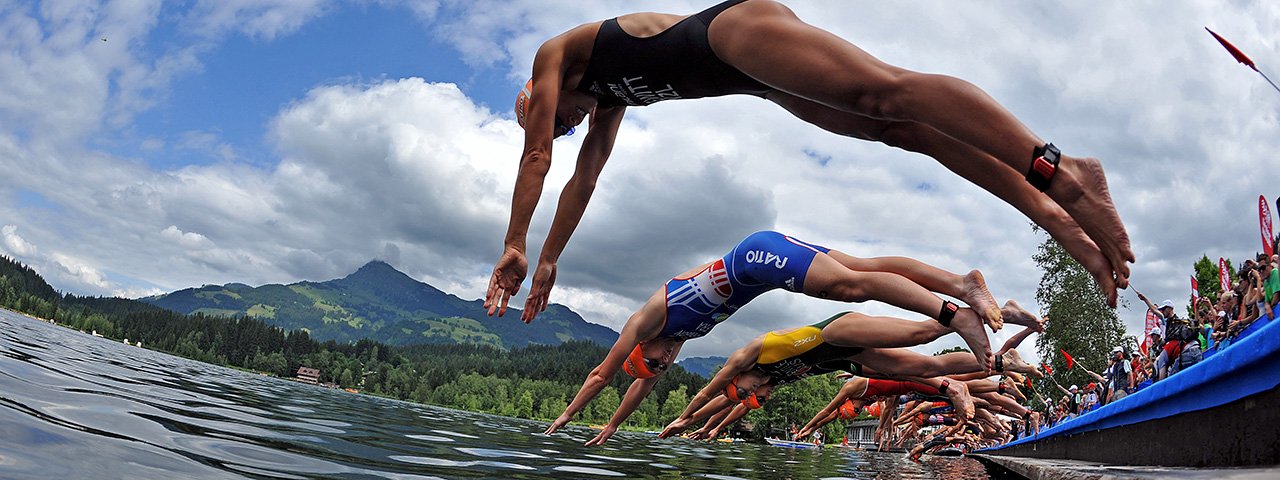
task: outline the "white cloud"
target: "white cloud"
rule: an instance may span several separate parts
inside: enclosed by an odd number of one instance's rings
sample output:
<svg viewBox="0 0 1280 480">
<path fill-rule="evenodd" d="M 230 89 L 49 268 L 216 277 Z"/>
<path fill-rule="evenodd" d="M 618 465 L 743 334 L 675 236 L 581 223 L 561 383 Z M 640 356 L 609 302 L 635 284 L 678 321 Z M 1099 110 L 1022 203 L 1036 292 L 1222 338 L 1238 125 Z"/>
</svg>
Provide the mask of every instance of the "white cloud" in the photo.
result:
<svg viewBox="0 0 1280 480">
<path fill-rule="evenodd" d="M 37 251 L 36 247 L 17 234 L 17 227 L 14 225 L 5 225 L 0 231 L 3 235 L 4 240 L 4 244 L 9 253 L 15 257 L 20 258 L 32 257 L 36 255 Z"/>
</svg>

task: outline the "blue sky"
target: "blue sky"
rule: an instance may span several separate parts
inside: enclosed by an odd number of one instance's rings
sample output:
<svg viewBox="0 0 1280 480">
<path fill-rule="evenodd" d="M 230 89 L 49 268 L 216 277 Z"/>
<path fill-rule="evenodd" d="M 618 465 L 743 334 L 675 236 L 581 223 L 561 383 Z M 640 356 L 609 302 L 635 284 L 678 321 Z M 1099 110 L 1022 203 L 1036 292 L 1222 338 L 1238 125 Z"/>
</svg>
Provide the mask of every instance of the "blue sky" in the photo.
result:
<svg viewBox="0 0 1280 480">
<path fill-rule="evenodd" d="M 522 134 L 509 110 L 539 43 L 571 27 L 633 11 L 634 2 L 334 0 L 60 1 L 7 3 L 0 7 L 0 169 L 0 252 L 33 266 L 63 292 L 139 296 L 209 283 L 285 283 L 341 277 L 373 258 L 384 259 L 412 276 L 467 299 L 481 296 L 504 234 Z M 927 1 L 905 6 L 891 1 L 785 1 L 803 20 L 835 33 L 890 64 L 965 78 L 988 92 L 1038 133 L 1070 153 L 1099 157 L 1138 254 L 1133 279 L 1151 298 L 1184 301 L 1191 264 L 1203 254 L 1241 259 L 1258 250 L 1256 196 L 1278 197 L 1271 152 L 1280 150 L 1280 95 L 1253 72 L 1237 64 L 1202 30 L 1207 25 L 1232 40 L 1274 78 L 1280 78 L 1280 5 L 1273 2 L 1105 2 L 1035 3 Z M 773 229 L 860 256 L 907 255 L 961 273 L 981 268 L 996 295 L 1033 306 L 1039 273 L 1029 259 L 1040 240 L 1020 213 L 924 157 L 825 133 L 754 97 L 727 97 L 656 105 L 630 111 L 600 188 L 561 262 L 553 301 L 568 305 L 590 320 L 617 328 L 666 278 L 723 253 L 752 230 Z M 846 306 L 778 293 L 760 299 L 707 339 L 685 347 L 688 355 L 722 354 L 767 329 L 812 322 Z M 560 140 L 530 237 L 531 254 L 540 248 L 560 188 L 571 174 L 578 138 Z M 665 0 L 643 3 L 644 10 L 688 14 L 711 3 Z M 854 308 L 872 314 L 911 316 L 872 301 Z M 1133 334 L 1141 329 L 1142 311 L 1131 307 L 1120 312 Z M 929 351 L 960 343 L 947 338 Z M 1040 25 L 1064 26 L 1046 36 Z"/>
</svg>

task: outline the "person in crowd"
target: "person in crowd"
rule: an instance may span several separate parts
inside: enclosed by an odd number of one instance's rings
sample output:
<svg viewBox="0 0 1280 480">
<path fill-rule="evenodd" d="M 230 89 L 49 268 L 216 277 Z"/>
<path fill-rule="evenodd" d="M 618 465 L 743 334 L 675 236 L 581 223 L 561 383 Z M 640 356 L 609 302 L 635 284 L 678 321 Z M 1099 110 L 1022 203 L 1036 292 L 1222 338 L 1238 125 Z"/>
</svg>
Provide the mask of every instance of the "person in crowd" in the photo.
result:
<svg viewBox="0 0 1280 480">
<path fill-rule="evenodd" d="M 563 190 L 536 264 L 522 319 L 529 323 L 545 308 L 556 277 L 558 259 L 581 220 L 614 144 L 627 108 L 647 105 L 661 100 L 747 94 L 768 99 L 806 122 L 840 135 L 876 141 L 931 156 L 950 169 L 1009 203 L 1042 227 L 1088 270 L 1114 309 L 1117 288 L 1126 288 L 1134 256 L 1125 227 L 1114 207 L 1099 160 L 1066 155 L 1038 135 L 978 87 L 954 77 L 919 73 L 884 63 L 845 40 L 806 23 L 784 5 L 770 0 L 730 0 L 693 15 L 637 13 L 581 25 L 545 41 L 534 55 L 531 78 L 517 96 L 516 116 L 525 133 L 503 250 L 493 269 L 484 304 L 489 314 L 502 315 L 528 273 L 526 245 L 532 215 L 539 202 L 552 157 L 553 140 L 585 121 L 590 127 L 579 150 L 575 171 Z"/>
<path fill-rule="evenodd" d="M 1157 325 L 1149 334 L 1150 340 L 1146 354 L 1145 359 L 1153 362 L 1164 348 L 1163 329 Z"/>
<path fill-rule="evenodd" d="M 1174 310 L 1173 302 L 1167 298 L 1158 308 L 1144 295 L 1135 289 L 1138 298 L 1146 304 L 1150 310 L 1159 315 L 1165 335 L 1165 341 L 1163 349 L 1157 357 L 1156 366 L 1158 378 L 1162 380 L 1170 373 L 1169 368 L 1171 364 L 1178 361 L 1183 349 L 1189 340 L 1194 340 L 1198 334 L 1198 329 L 1191 327 L 1185 319 L 1179 318 Z"/>
<path fill-rule="evenodd" d="M 1104 404 L 1109 404 L 1114 401 L 1120 400 L 1129 394 L 1131 388 L 1137 384 L 1135 373 L 1130 360 L 1125 354 L 1125 348 L 1118 346 L 1113 348 L 1110 363 L 1106 370 L 1105 383 L 1109 388 Z"/>
<path fill-rule="evenodd" d="M 1064 388 L 1055 382 L 1056 387 L 1065 394 L 1060 403 L 1064 406 L 1068 418 L 1074 418 L 1082 413 L 1081 406 L 1083 399 L 1081 392 L 1078 386 L 1073 384 L 1068 388 Z"/>
</svg>

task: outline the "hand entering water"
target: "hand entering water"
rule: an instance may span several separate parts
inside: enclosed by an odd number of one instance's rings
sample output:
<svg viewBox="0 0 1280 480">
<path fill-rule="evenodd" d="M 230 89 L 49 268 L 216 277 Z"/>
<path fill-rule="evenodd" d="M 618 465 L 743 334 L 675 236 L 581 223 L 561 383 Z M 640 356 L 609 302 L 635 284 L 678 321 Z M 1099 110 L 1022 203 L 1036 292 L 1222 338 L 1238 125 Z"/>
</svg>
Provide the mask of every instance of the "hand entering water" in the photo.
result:
<svg viewBox="0 0 1280 480">
<path fill-rule="evenodd" d="M 611 425 L 607 425 L 598 435 L 584 444 L 584 446 L 595 446 L 604 444 L 616 431 L 618 427 Z"/>
</svg>

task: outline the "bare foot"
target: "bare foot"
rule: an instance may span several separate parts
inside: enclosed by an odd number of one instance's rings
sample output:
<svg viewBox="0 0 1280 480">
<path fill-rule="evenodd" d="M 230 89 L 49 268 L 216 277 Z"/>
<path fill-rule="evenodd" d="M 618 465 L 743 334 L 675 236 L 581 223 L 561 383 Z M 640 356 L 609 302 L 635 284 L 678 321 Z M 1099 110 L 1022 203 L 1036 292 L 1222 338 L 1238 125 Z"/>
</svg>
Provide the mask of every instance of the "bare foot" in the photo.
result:
<svg viewBox="0 0 1280 480">
<path fill-rule="evenodd" d="M 989 291 L 982 273 L 975 269 L 964 276 L 963 296 L 962 300 L 980 316 L 990 327 L 993 333 L 999 331 L 1003 326 L 1004 322 L 1001 313 L 993 296 Z"/>
<path fill-rule="evenodd" d="M 990 371 L 992 367 L 993 359 L 988 337 L 983 327 L 983 322 L 972 309 L 960 308 L 950 323 L 950 328 L 962 337 L 974 355 L 980 368 L 985 372 Z"/>
<path fill-rule="evenodd" d="M 1114 272 L 1117 287 L 1126 289 L 1130 272 L 1127 263 L 1134 262 L 1136 258 L 1131 248 L 1129 237 L 1111 199 L 1104 171 L 1101 162 L 1094 158 L 1062 155 L 1059 174 L 1046 193 L 1060 205 L 1080 226 L 1099 248 L 1109 261 Z"/>
<path fill-rule="evenodd" d="M 1039 317 L 1024 309 L 1018 304 L 1014 300 L 1010 299 L 1004 305 L 1001 310 L 1005 319 L 1010 323 L 1033 328 L 1038 332 L 1043 333 L 1044 329 L 1043 320 Z"/>
<path fill-rule="evenodd" d="M 1003 374 L 1010 380 L 1017 384 L 1022 384 L 1025 382 L 1025 378 L 1021 373 L 1006 370 Z"/>
<path fill-rule="evenodd" d="M 1013 377 L 1007 376 L 1002 382 L 1006 384 L 1005 391 L 1007 392 L 1019 401 L 1027 401 L 1025 396 L 1018 387 L 1019 381 L 1015 381 Z M 1007 374 L 1011 374 L 1021 376 L 1015 372 L 1006 372 Z"/>
<path fill-rule="evenodd" d="M 973 418 L 975 409 L 974 404 L 967 387 L 964 382 L 953 381 L 948 383 L 945 395 L 950 399 L 955 410 L 965 420 Z"/>
<path fill-rule="evenodd" d="M 1016 372 L 1026 374 L 1034 375 L 1037 377 L 1043 377 L 1044 375 L 1037 367 L 1029 364 L 1022 360 L 1017 351 L 1012 349 L 1004 353 L 1003 359 L 1004 367 L 1006 371 Z"/>
</svg>

